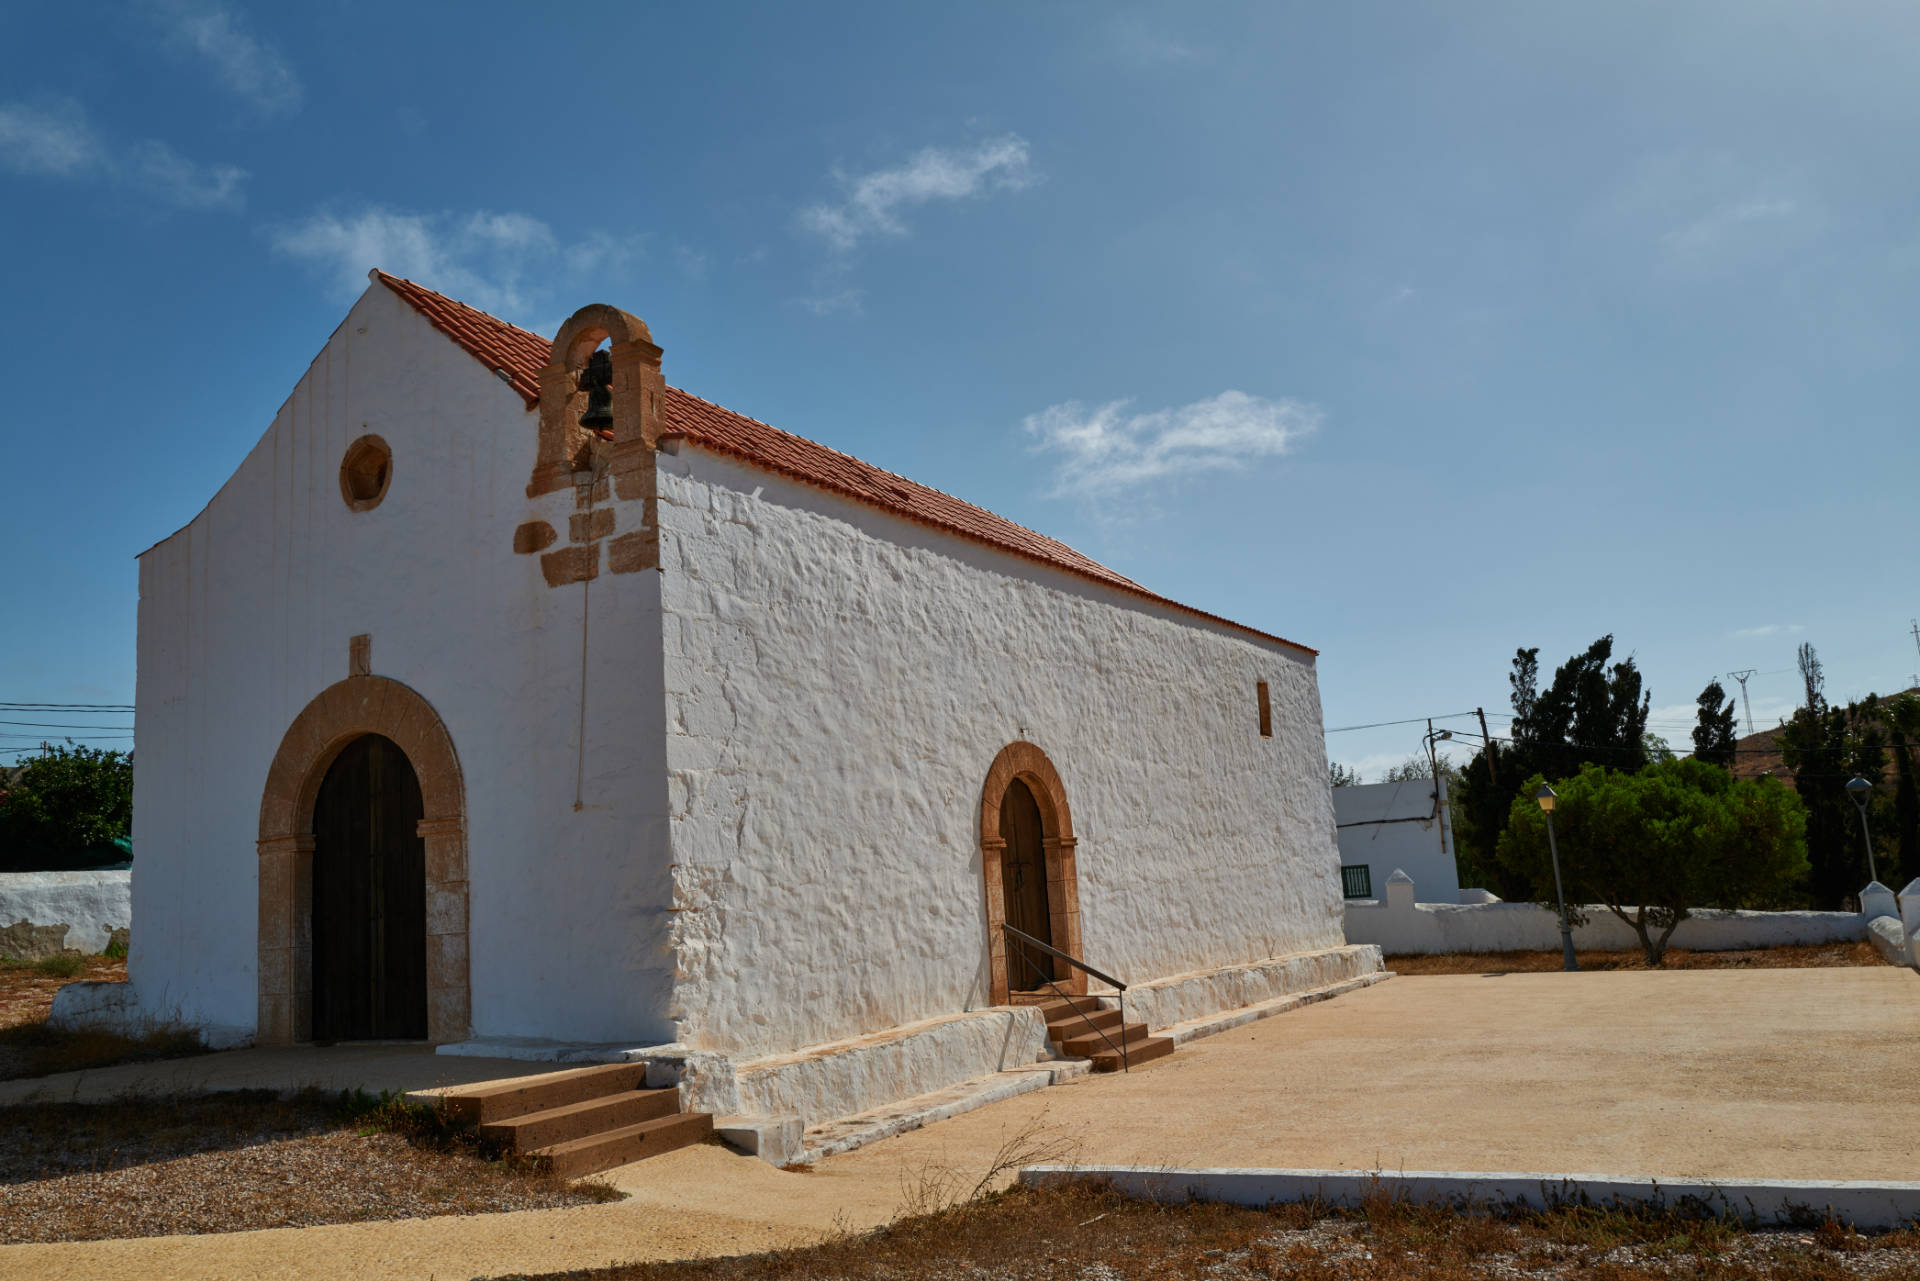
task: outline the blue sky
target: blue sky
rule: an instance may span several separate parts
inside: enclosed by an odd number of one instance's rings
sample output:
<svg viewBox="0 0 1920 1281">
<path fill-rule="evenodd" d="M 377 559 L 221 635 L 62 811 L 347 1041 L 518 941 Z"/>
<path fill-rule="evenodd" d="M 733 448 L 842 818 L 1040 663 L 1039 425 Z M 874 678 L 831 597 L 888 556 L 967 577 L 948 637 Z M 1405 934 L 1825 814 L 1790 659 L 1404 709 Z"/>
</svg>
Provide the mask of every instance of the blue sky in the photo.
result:
<svg viewBox="0 0 1920 1281">
<path fill-rule="evenodd" d="M 1912 682 L 1916 444 L 1920 11 L 1902 4 L 972 4 L 420 7 L 352 0 L 251 8 L 205 0 L 0 8 L 0 365 L 6 376 L 0 701 L 129 702 L 135 670 L 135 554 L 188 521 L 253 444 L 376 263 L 545 332 L 585 301 L 617 303 L 650 322 L 674 384 L 986 505 L 1072 543 L 1158 591 L 1317 647 L 1329 727 L 1506 707 L 1506 666 L 1522 643 L 1553 664 L 1609 630 L 1646 671 L 1662 733 L 1684 744 L 1694 695 L 1716 674 L 1751 666 L 1755 719 L 1770 722 L 1794 703 L 1793 647 L 1813 641 L 1839 697 Z M 1373 771 L 1418 749 L 1422 725 L 1329 736 L 1333 756 Z"/>
</svg>

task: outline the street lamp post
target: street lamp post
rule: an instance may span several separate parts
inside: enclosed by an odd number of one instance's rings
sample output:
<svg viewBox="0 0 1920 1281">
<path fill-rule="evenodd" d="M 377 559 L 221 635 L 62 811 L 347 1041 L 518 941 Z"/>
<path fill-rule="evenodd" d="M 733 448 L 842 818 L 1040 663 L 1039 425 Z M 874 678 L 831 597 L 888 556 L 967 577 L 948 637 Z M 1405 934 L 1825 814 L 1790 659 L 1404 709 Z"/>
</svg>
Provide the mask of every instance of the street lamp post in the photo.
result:
<svg viewBox="0 0 1920 1281">
<path fill-rule="evenodd" d="M 1867 809 L 1873 786 L 1868 780 L 1860 776 L 1856 776 L 1845 784 L 1845 789 L 1859 810 L 1871 881 L 1878 882 L 1877 871 L 1872 847 Z"/>
<path fill-rule="evenodd" d="M 1554 830 L 1553 815 L 1557 795 L 1550 786 L 1543 784 L 1536 794 L 1536 799 L 1545 814 L 1560 917 L 1563 946 L 1563 972 L 1578 972 L 1579 968 L 1575 952 L 1557 855 L 1557 843 Z"/>
</svg>

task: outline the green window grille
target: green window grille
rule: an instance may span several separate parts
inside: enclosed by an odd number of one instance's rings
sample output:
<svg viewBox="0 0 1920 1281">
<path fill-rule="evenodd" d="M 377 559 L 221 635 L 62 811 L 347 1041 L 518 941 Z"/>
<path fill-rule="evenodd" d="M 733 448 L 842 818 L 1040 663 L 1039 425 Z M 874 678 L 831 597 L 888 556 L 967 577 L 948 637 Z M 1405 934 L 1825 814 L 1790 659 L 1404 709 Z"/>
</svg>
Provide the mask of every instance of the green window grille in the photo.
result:
<svg viewBox="0 0 1920 1281">
<path fill-rule="evenodd" d="M 1372 898 L 1370 866 L 1366 864 L 1358 865 L 1342 865 L 1341 870 L 1344 897 L 1351 899 L 1365 899 Z"/>
</svg>

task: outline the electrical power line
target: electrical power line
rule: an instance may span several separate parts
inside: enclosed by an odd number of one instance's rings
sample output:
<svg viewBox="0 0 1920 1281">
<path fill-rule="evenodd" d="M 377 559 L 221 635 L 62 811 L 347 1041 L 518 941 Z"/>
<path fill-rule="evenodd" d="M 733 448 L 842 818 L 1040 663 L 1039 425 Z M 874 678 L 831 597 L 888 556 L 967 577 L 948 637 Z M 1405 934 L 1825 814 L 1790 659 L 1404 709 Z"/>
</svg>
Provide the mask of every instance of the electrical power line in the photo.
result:
<svg viewBox="0 0 1920 1281">
<path fill-rule="evenodd" d="M 1322 733 L 1329 734 L 1400 725 L 1424 723 L 1430 721 L 1466 718 L 1476 716 L 1475 711 L 1429 717 L 1419 717 L 1393 721 L 1331 728 L 1325 729 Z"/>
</svg>

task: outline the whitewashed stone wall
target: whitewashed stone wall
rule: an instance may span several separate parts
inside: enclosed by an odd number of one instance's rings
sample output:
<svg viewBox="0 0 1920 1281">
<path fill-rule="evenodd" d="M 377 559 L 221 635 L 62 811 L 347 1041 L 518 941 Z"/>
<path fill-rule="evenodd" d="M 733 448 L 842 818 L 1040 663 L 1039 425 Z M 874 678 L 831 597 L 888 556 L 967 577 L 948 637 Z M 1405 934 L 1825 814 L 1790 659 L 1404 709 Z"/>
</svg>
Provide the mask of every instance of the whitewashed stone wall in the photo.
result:
<svg viewBox="0 0 1920 1281">
<path fill-rule="evenodd" d="M 1559 917 L 1554 911 L 1532 903 L 1500 902 L 1466 905 L 1415 902 L 1416 882 L 1389 882 L 1385 899 L 1347 901 L 1345 911 L 1348 942 L 1377 944 L 1387 956 L 1561 949 Z M 1866 938 L 1866 921 L 1859 913 L 1802 911 L 1727 911 L 1703 909 L 1678 925 L 1669 945 L 1683 949 L 1709 951 L 1854 941 Z M 1576 948 L 1615 951 L 1638 949 L 1638 935 L 1603 906 L 1586 906 L 1587 923 L 1574 929 Z"/>
<path fill-rule="evenodd" d="M 97 954 L 108 946 L 113 931 L 131 926 L 131 872 L 126 869 L 99 870 L 15 873 L 0 874 L 0 932 L 11 926 L 66 927 L 62 947 Z M 0 955 L 10 951 L 0 938 Z"/>
<path fill-rule="evenodd" d="M 1317 687 L 1311 655 L 1193 618 L 687 446 L 659 460 L 668 778 L 674 862 L 680 1039 L 690 1047 L 748 1057 L 876 1031 L 988 1004 L 990 986 L 978 826 L 982 784 L 995 754 L 1015 739 L 1037 743 L 1060 771 L 1074 820 L 1085 957 L 1131 983 L 1341 945 L 1340 899 Z M 1254 684 L 1270 682 L 1275 735 L 1259 736 Z"/>
<path fill-rule="evenodd" d="M 657 574 L 604 575 L 592 585 L 590 616 L 579 585 L 547 588 L 537 558 L 512 553 L 514 526 L 538 517 L 565 531 L 574 494 L 524 497 L 536 446 L 535 419 L 517 394 L 377 283 L 354 306 L 233 476 L 198 516 L 141 557 L 133 896 L 142 927 L 133 934 L 130 968 L 142 1017 L 193 1022 L 224 1042 L 251 1034 L 256 1018 L 257 822 L 267 770 L 291 721 L 319 691 L 347 676 L 349 637 L 372 635 L 372 669 L 419 692 L 446 723 L 464 775 L 471 886 L 469 940 L 475 1030 L 564 1041 L 667 1041 L 669 977 Z M 342 501 L 337 472 L 349 443 L 371 431 L 393 448 L 392 484 L 378 508 L 353 514 Z M 209 416 L 224 419 L 223 384 L 211 379 Z M 580 742 L 582 679 L 586 681 L 584 754 Z M 209 439 L 182 448 L 218 449 Z"/>
</svg>

